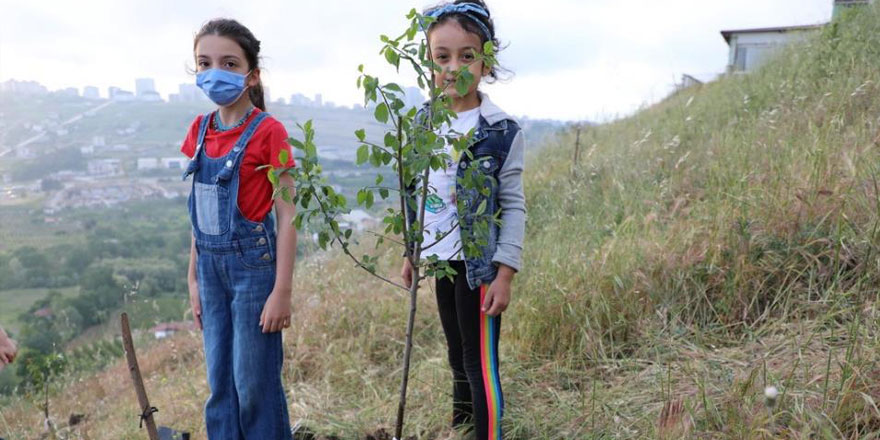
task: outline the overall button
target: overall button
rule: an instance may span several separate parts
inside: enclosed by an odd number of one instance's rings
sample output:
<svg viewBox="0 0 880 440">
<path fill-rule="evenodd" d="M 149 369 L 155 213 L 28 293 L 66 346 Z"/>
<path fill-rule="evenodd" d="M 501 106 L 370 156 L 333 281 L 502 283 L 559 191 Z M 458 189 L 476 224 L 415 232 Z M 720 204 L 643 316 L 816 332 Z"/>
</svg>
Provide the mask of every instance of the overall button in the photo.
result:
<svg viewBox="0 0 880 440">
<path fill-rule="evenodd" d="M 258 245 L 265 245 L 266 243 L 266 239 L 264 238 L 260 238 L 258 241 Z"/>
<path fill-rule="evenodd" d="M 263 227 L 262 225 L 258 225 L 252 230 L 255 232 L 261 232 L 263 231 Z"/>
<path fill-rule="evenodd" d="M 229 168 L 231 168 L 233 166 L 233 162 L 232 160 L 228 160 L 226 163 L 226 167 Z"/>
<path fill-rule="evenodd" d="M 267 261 L 271 259 L 271 258 L 270 254 L 266 253 L 262 255 L 261 260 Z"/>
<path fill-rule="evenodd" d="M 460 168 L 464 169 L 467 168 L 467 164 L 465 162 L 461 162 L 460 164 Z"/>
<path fill-rule="evenodd" d="M 483 167 L 488 169 L 492 165 L 490 165 L 489 161 L 485 161 L 484 163 L 483 161 Z"/>
</svg>

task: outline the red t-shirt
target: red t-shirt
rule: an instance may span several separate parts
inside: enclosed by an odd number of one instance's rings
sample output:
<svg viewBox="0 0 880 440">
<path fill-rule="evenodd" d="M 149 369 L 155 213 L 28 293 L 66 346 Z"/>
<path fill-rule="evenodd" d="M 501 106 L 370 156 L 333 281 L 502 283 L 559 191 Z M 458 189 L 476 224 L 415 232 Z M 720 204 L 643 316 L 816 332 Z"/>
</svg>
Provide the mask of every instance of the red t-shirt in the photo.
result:
<svg viewBox="0 0 880 440">
<path fill-rule="evenodd" d="M 288 140 L 288 135 L 283 125 L 271 116 L 263 121 L 254 133 L 247 146 L 241 163 L 238 203 L 241 214 L 250 221 L 262 221 L 273 207 L 273 187 L 267 176 L 268 169 L 257 170 L 259 167 L 270 164 L 276 167 L 294 167 L 295 163 Z M 205 138 L 204 151 L 210 158 L 218 158 L 227 154 L 232 148 L 250 122 L 261 110 L 256 109 L 242 126 L 228 131 L 216 131 L 209 125 Z M 191 159 L 195 152 L 199 126 L 203 115 L 199 115 L 193 122 L 181 147 L 181 152 Z M 290 154 L 287 164 L 280 163 L 279 154 L 281 150 L 287 150 Z"/>
</svg>

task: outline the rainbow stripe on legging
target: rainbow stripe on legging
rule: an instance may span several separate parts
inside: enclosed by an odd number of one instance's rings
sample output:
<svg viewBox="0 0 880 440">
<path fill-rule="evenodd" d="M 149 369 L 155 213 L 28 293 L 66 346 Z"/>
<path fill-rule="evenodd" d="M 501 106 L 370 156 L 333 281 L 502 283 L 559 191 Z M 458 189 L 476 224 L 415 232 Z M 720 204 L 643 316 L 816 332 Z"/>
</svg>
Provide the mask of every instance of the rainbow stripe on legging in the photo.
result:
<svg viewBox="0 0 880 440">
<path fill-rule="evenodd" d="M 501 440 L 502 436 L 501 421 L 503 414 L 504 405 L 499 376 L 498 347 L 497 343 L 499 339 L 497 334 L 499 330 L 498 318 L 480 312 L 480 331 L 482 370 L 488 413 L 488 440 Z M 480 289 L 480 303 L 483 303 L 488 287 L 484 284 Z"/>
</svg>

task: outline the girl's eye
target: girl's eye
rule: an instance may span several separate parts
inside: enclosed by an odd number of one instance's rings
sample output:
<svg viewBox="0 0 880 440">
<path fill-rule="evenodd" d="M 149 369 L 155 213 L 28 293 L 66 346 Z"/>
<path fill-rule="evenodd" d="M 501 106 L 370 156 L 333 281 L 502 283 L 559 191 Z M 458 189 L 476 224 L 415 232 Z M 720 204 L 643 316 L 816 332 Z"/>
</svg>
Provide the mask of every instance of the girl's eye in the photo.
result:
<svg viewBox="0 0 880 440">
<path fill-rule="evenodd" d="M 476 57 L 472 54 L 465 54 L 463 57 L 464 60 L 469 61 L 473 61 L 475 58 Z"/>
<path fill-rule="evenodd" d="M 435 57 L 438 61 L 444 61 L 448 59 L 448 56 L 446 55 L 439 55 Z"/>
<path fill-rule="evenodd" d="M 204 61 L 200 61 L 199 63 L 198 61 L 198 67 L 203 68 L 208 67 L 209 64 L 208 63 Z"/>
<path fill-rule="evenodd" d="M 233 62 L 227 62 L 225 65 L 226 68 L 231 69 L 235 68 L 236 66 L 237 65 Z"/>
</svg>

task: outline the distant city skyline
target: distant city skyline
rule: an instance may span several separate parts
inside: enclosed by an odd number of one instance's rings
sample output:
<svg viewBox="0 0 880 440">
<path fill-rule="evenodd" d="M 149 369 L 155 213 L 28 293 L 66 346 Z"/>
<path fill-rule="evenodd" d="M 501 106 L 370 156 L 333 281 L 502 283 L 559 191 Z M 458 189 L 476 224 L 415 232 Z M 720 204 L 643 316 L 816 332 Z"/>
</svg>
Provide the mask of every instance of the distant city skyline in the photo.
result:
<svg viewBox="0 0 880 440">
<path fill-rule="evenodd" d="M 13 92 L 23 94 L 34 94 L 39 95 L 52 93 L 98 100 L 164 102 L 172 103 L 179 102 L 198 102 L 207 104 L 211 102 L 195 84 L 179 84 L 177 93 L 168 93 L 164 99 L 154 86 L 154 80 L 150 78 L 136 78 L 135 83 L 135 92 L 114 86 L 108 87 L 106 93 L 102 94 L 97 86 L 82 86 L 82 94 L 77 87 L 64 87 L 52 90 L 36 81 L 12 79 L 0 82 L 0 92 Z M 275 104 L 293 105 L 303 107 L 357 108 L 364 106 L 359 102 L 351 105 L 337 104 L 331 101 L 324 101 L 321 92 L 310 97 L 300 93 L 295 93 L 288 97 L 272 97 L 269 89 L 264 87 L 264 92 L 267 102 Z M 415 87 L 406 87 L 403 98 L 407 107 L 416 106 L 425 101 L 421 90 Z"/>
<path fill-rule="evenodd" d="M 244 23 L 262 42 L 262 78 L 273 99 L 300 94 L 347 106 L 362 102 L 362 92 L 356 89 L 357 65 L 364 63 L 368 71 L 384 80 L 409 84 L 386 65 L 378 54 L 380 34 L 396 34 L 406 25 L 404 15 L 412 8 L 419 9 L 439 1 L 389 0 L 377 3 L 348 0 L 328 0 L 318 3 L 266 0 L 256 5 L 231 0 L 127 2 L 92 0 L 86 8 L 80 3 L 55 0 L 34 3 L 0 0 L 0 80 L 35 80 L 54 90 L 75 86 L 83 94 L 85 86 L 97 87 L 103 97 L 111 86 L 136 95 L 136 78 L 153 78 L 155 91 L 166 101 L 183 84 L 193 84 L 192 36 L 203 22 L 213 17 L 233 17 Z M 488 0 L 504 48 L 499 61 L 516 74 L 510 81 L 484 87 L 496 103 L 512 114 L 563 120 L 605 120 L 630 113 L 667 95 L 684 74 L 706 79 L 726 70 L 729 52 L 720 30 L 816 24 L 830 20 L 833 0 L 687 0 L 610 2 L 597 0 L 545 0 L 538 5 L 524 0 Z"/>
</svg>

